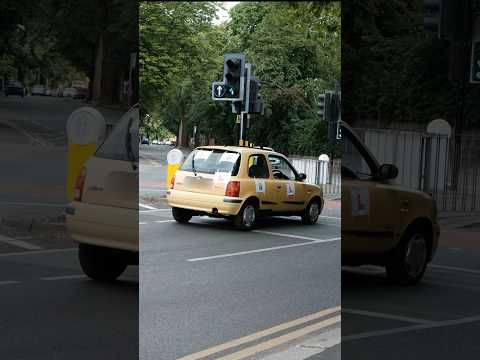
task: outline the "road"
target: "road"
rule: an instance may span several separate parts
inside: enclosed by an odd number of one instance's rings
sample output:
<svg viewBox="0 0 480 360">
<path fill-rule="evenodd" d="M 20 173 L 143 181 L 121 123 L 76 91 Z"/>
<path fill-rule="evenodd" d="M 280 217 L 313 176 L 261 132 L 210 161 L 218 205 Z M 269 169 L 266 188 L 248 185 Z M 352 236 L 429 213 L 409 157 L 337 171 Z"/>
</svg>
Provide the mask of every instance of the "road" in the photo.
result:
<svg viewBox="0 0 480 360">
<path fill-rule="evenodd" d="M 66 202 L 65 195 L 65 182 L 67 151 L 65 133 L 66 120 L 71 112 L 85 104 L 81 101 L 64 98 L 36 97 L 6 97 L 0 96 L 0 219 L 0 305 L 3 310 L 0 314 L 0 353 L 4 359 L 124 359 L 129 360 L 138 357 L 138 267 L 130 267 L 118 283 L 108 285 L 95 283 L 84 276 L 78 263 L 76 246 L 66 235 L 62 216 Z M 106 111 L 104 115 L 111 118 L 117 111 Z"/>
<path fill-rule="evenodd" d="M 438 252 L 433 262 L 429 267 L 421 283 L 414 287 L 406 287 L 396 286 L 388 283 L 382 269 L 374 267 L 346 268 L 342 271 L 342 358 L 347 359 L 476 359 L 480 353 L 480 344 L 477 337 L 480 331 L 480 229 L 477 215 L 477 228 L 468 230 L 451 229 L 452 218 L 448 219 L 444 222 Z"/>
<path fill-rule="evenodd" d="M 140 279 L 140 360 L 192 359 L 225 357 L 230 359 L 267 359 L 271 356 L 284 359 L 305 358 L 321 351 L 320 346 L 302 347 L 302 343 L 328 341 L 338 348 L 329 359 L 338 359 L 340 287 L 340 201 L 329 201 L 318 224 L 311 226 L 302 225 L 298 218 L 272 218 L 262 220 L 257 230 L 248 233 L 235 230 L 229 220 L 197 217 L 188 224 L 176 224 L 171 215 L 171 209 L 152 191 L 163 186 L 166 168 L 161 166 L 170 147 L 152 146 L 141 148 L 140 191 L 144 200 L 157 200 L 153 203 L 141 204 L 140 219 L 141 268 Z M 155 153 L 160 155 L 155 163 Z"/>
</svg>

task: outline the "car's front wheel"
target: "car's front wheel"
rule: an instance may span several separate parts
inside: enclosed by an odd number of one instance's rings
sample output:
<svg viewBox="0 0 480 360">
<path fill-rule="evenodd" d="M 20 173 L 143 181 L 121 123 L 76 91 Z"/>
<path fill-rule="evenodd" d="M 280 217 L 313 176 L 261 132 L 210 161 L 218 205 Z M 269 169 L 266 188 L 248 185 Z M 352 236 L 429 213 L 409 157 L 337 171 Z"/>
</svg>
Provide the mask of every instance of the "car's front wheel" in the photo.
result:
<svg viewBox="0 0 480 360">
<path fill-rule="evenodd" d="M 87 276 L 94 280 L 101 281 L 114 281 L 124 272 L 127 266 L 126 258 L 121 250 L 112 249 L 103 247 L 86 244 L 79 244 L 79 259 L 82 269 Z"/>
<path fill-rule="evenodd" d="M 240 230 L 250 230 L 254 228 L 256 224 L 257 218 L 258 213 L 256 204 L 252 200 L 244 203 L 238 214 L 233 218 L 233 222 L 236 228 Z"/>
<path fill-rule="evenodd" d="M 191 220 L 192 216 L 192 212 L 190 210 L 174 207 L 172 209 L 172 214 L 175 220 L 180 223 L 187 223 Z"/>
<path fill-rule="evenodd" d="M 418 227 L 407 230 L 402 241 L 394 251 L 386 267 L 387 274 L 389 278 L 398 283 L 405 285 L 411 285 L 415 284 L 423 277 L 428 261 L 428 232 L 422 227 Z"/>
<path fill-rule="evenodd" d="M 308 204 L 306 208 L 302 214 L 302 223 L 310 225 L 314 224 L 317 222 L 320 215 L 322 209 L 320 200 L 316 199 L 314 199 Z"/>
</svg>

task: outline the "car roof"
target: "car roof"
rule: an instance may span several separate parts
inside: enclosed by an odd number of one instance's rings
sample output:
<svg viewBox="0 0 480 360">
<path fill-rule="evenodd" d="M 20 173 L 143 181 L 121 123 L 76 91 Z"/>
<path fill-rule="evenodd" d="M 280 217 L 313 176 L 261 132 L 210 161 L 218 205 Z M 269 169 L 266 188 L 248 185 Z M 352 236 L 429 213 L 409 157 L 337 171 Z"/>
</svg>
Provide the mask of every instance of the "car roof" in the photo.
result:
<svg viewBox="0 0 480 360">
<path fill-rule="evenodd" d="M 270 149 L 254 147 L 229 146 L 220 146 L 216 145 L 214 146 L 201 146 L 197 148 L 200 149 L 210 149 L 214 150 L 215 149 L 227 151 L 233 151 L 241 153 L 241 154 L 245 153 L 259 153 L 270 154 L 274 153 L 275 154 L 280 154 Z"/>
</svg>

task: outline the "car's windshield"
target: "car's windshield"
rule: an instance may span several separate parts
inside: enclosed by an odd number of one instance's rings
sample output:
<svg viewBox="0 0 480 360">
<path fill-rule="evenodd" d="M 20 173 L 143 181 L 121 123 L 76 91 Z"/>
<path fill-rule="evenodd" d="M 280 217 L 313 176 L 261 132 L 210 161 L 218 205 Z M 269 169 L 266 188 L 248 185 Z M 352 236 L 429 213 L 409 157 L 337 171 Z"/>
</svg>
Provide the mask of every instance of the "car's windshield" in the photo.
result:
<svg viewBox="0 0 480 360">
<path fill-rule="evenodd" d="M 127 161 L 138 161 L 138 151 L 136 151 L 131 146 L 138 145 L 138 138 L 133 139 L 130 134 L 132 134 L 132 129 L 138 128 L 138 108 L 136 107 L 129 111 L 121 118 L 116 126 L 98 149 L 95 154 L 96 157 Z M 129 140 L 130 141 L 130 149 L 129 146 Z"/>
<path fill-rule="evenodd" d="M 237 152 L 218 149 L 196 149 L 190 154 L 182 165 L 181 170 L 186 171 L 213 174 L 217 172 L 222 172 L 229 173 L 234 176 L 237 175 L 240 159 L 240 154 Z"/>
</svg>

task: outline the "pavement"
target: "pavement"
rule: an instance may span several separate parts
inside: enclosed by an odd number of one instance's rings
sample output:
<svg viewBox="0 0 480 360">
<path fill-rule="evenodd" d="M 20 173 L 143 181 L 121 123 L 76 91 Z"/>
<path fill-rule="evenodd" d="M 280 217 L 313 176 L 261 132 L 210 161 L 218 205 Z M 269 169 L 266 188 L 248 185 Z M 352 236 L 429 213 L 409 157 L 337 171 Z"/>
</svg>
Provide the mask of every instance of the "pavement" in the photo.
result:
<svg viewBox="0 0 480 360">
<path fill-rule="evenodd" d="M 138 267 L 129 267 L 117 283 L 111 284 L 97 284 L 84 276 L 77 259 L 77 246 L 66 234 L 64 223 L 66 162 L 67 156 L 65 131 L 66 121 L 71 112 L 85 104 L 81 101 L 66 98 L 36 97 L 0 97 L 0 206 L 0 305 L 3 310 L 0 314 L 0 352 L 2 359 L 36 360 L 41 359 L 133 359 L 138 357 Z M 103 115 L 112 120 L 121 113 L 110 110 Z"/>
</svg>

